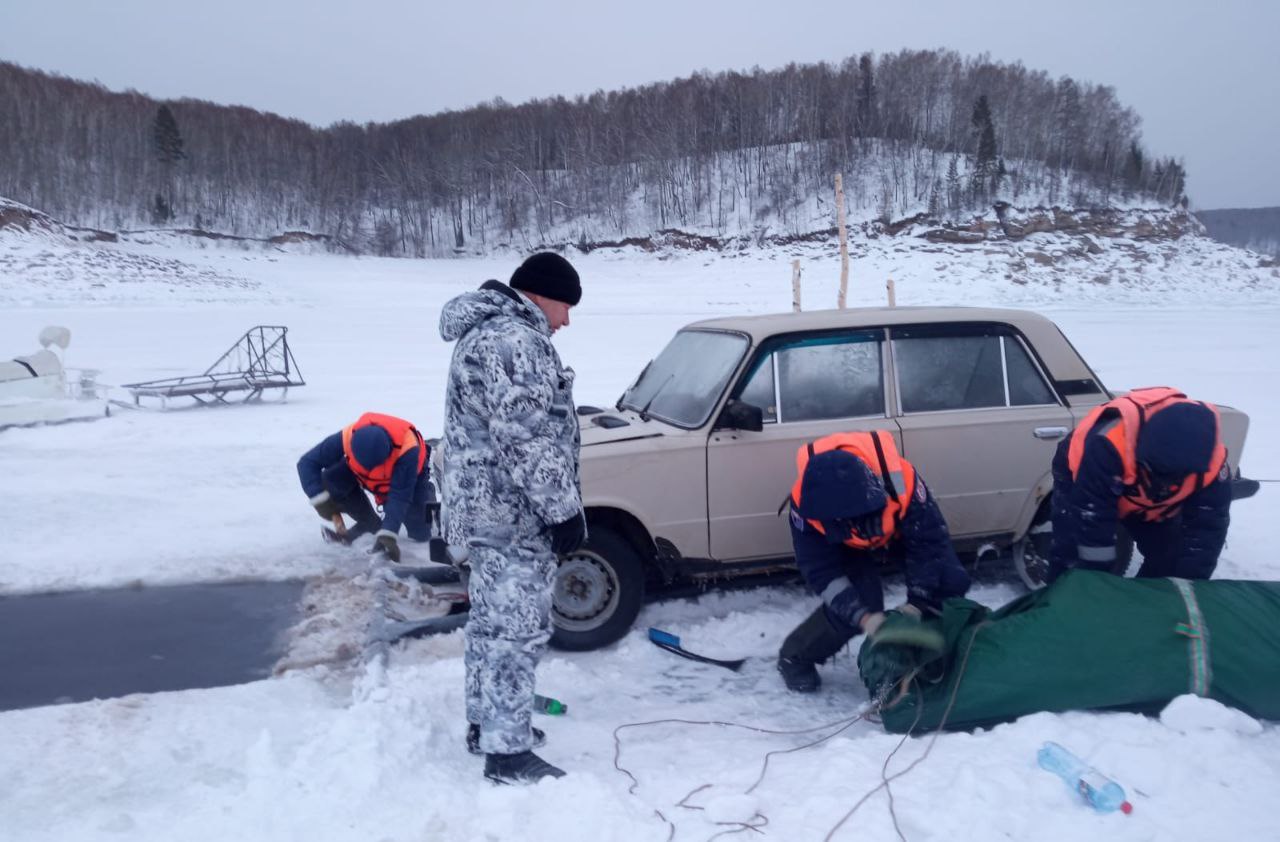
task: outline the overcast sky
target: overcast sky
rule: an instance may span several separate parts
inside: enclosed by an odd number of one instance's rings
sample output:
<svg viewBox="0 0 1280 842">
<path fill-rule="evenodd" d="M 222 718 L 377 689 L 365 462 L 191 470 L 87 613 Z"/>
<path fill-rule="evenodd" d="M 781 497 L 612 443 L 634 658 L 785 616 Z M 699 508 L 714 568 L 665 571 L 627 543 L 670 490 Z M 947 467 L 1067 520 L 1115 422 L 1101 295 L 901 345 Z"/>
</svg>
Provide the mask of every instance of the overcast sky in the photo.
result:
<svg viewBox="0 0 1280 842">
<path fill-rule="evenodd" d="M 968 55 L 988 52 L 992 58 L 1112 86 L 1141 116 L 1149 150 L 1186 159 L 1192 203 L 1199 208 L 1280 206 L 1280 0 L 1184 0 L 1039 3 L 1023 0 L 868 2 L 861 0 L 651 0 L 612 5 L 605 0 L 537 0 L 505 3 L 413 0 L 221 0 L 197 4 L 173 0 L 0 0 L 0 59 L 161 98 L 191 97 L 263 109 L 324 126 L 341 119 L 379 121 L 460 108 L 500 96 L 509 102 L 643 84 L 706 70 L 773 68 L 792 62 L 836 61 L 860 52 L 947 47 Z"/>
</svg>

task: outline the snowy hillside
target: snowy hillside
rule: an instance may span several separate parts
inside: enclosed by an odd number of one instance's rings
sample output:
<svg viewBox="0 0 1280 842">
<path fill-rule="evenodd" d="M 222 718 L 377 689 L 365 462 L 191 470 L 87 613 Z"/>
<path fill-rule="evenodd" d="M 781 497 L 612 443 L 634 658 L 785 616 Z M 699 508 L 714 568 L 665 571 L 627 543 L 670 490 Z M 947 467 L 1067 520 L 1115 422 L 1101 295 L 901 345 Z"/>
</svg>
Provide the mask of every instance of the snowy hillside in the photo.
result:
<svg viewBox="0 0 1280 842">
<path fill-rule="evenodd" d="M 118 236 L 107 232 L 90 232 L 69 228 L 39 211 L 0 197 L 0 305 L 83 304 L 89 302 L 117 304 L 151 302 L 166 295 L 170 301 L 187 303 L 236 301 L 267 297 L 258 283 L 243 276 L 225 259 L 221 265 L 198 266 L 164 251 L 148 253 L 140 249 L 116 248 L 110 241 Z"/>
<path fill-rule="evenodd" d="M 888 774 L 919 766 L 869 798 L 829 839 L 893 839 L 928 840 L 1267 839 L 1275 836 L 1273 794 L 1280 786 L 1280 731 L 1189 698 L 1161 720 L 1126 714 L 1041 714 L 985 731 L 901 742 L 870 721 L 851 721 L 867 701 L 847 651 L 824 669 L 825 688 L 813 698 L 787 694 L 772 665 L 778 644 L 816 601 L 796 587 L 775 587 L 650 604 L 631 635 L 602 652 L 549 654 L 539 671 L 539 689 L 570 704 L 568 717 L 538 719 L 551 737 L 543 754 L 571 775 L 530 788 L 492 787 L 463 747 L 461 634 L 397 645 L 385 670 L 339 660 L 241 686 L 0 712 L 0 837 L 27 842 L 99 840 L 304 840 L 418 842 L 429 840 L 704 840 L 727 834 L 821 841 Z M 306 384 L 282 403 L 191 411 L 122 411 L 95 423 L 0 431 L 6 493 L 0 595 L 114 585 L 324 577 L 359 589 L 369 563 L 363 554 L 323 544 L 293 468 L 300 453 L 368 409 L 403 415 L 431 434 L 440 430 L 448 348 L 435 330 L 442 302 L 490 277 L 507 278 L 518 257 L 425 261 L 75 240 L 63 230 L 0 229 L 0 355 L 18 355 L 44 324 L 64 324 L 76 335 L 67 364 L 98 369 L 108 384 L 199 372 L 252 324 L 285 324 Z M 1242 466 L 1248 476 L 1280 479 L 1280 358 L 1271 347 L 1280 323 L 1280 278 L 1253 255 L 1189 233 L 1176 239 L 1153 237 L 1133 219 L 1115 236 L 1057 230 L 934 243 L 924 227 L 854 240 L 849 303 L 882 304 L 887 277 L 896 283 L 898 304 L 1024 305 L 1050 315 L 1112 389 L 1166 383 L 1246 411 L 1252 420 Z M 677 328 L 696 317 L 789 310 L 792 259 L 801 260 L 805 309 L 834 306 L 840 264 L 830 239 L 722 251 L 606 249 L 570 256 L 582 274 L 585 297 L 555 345 L 576 372 L 579 403 L 611 403 Z M 1035 762 L 1036 748 L 1050 738 L 1069 746 L 1127 787 L 1134 814 L 1096 816 Z M 1220 577 L 1280 579 L 1273 538 L 1274 484 L 1236 507 Z M 750 658 L 740 674 L 679 660 L 649 645 L 639 629 L 659 624 L 705 651 Z M 972 595 L 995 606 L 1021 593 L 1007 572 L 985 568 Z M 814 747 L 772 756 L 758 786 L 767 752 L 799 747 L 839 731 Z M 642 724 L 671 719 L 735 724 Z M 351 629 L 332 629 L 333 649 Z"/>
<path fill-rule="evenodd" d="M 850 303 L 882 303 L 886 279 L 894 278 L 900 300 L 921 303 L 967 303 L 978 286 L 989 292 L 990 300 L 1012 305 L 1074 300 L 1192 302 L 1223 293 L 1245 295 L 1256 301 L 1280 300 L 1280 269 L 1265 257 L 1212 240 L 1189 214 L 1146 208 L 1074 211 L 1058 208 L 999 208 L 955 222 L 935 223 L 923 212 L 888 227 L 871 221 L 850 226 L 853 289 Z M 259 268 L 290 255 L 322 255 L 326 249 L 323 239 L 301 234 L 263 240 L 167 230 L 113 233 L 69 228 L 33 209 L 0 198 L 0 304 L 34 306 L 88 303 L 232 302 L 271 301 L 290 294 L 285 285 L 266 281 L 278 275 L 291 276 L 299 263 L 286 261 L 279 272 Z M 731 275 L 756 275 L 760 264 L 799 258 L 803 271 L 830 272 L 829 263 L 839 257 L 834 229 L 796 236 L 762 230 L 755 235 L 723 238 L 672 231 L 589 248 L 590 255 L 626 262 L 647 255 L 719 266 Z M 520 256 L 504 247 L 488 259 L 502 267 Z M 790 269 L 772 265 L 763 275 L 789 283 Z M 416 272 L 413 266 L 455 266 L 446 261 L 401 266 L 395 271 Z M 832 306 L 833 294 L 816 306 Z M 340 260 L 328 266 L 361 265 Z"/>
</svg>

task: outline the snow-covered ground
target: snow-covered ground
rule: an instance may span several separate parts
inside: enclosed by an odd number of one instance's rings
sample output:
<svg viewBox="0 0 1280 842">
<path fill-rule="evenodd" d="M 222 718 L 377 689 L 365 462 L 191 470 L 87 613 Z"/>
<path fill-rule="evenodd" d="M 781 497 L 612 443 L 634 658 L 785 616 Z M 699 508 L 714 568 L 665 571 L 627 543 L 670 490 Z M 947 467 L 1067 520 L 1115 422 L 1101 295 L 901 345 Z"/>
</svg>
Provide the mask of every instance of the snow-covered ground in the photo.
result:
<svg viewBox="0 0 1280 842">
<path fill-rule="evenodd" d="M 531 788 L 491 788 L 464 749 L 460 634 L 398 645 L 386 671 L 327 665 L 239 686 L 0 713 L 0 837 L 7 840 L 435 840 L 662 840 L 710 838 L 759 813 L 773 839 L 821 839 L 881 777 L 881 766 L 899 740 L 862 721 L 816 747 L 772 758 L 762 783 L 746 797 L 767 752 L 809 743 L 815 734 L 770 735 L 732 727 L 668 724 L 623 729 L 619 762 L 639 783 L 614 768 L 616 727 L 667 718 L 728 721 L 775 730 L 802 729 L 849 718 L 867 701 L 846 654 L 827 670 L 823 693 L 802 698 L 784 692 L 771 663 L 779 642 L 812 604 L 798 588 L 773 588 L 650 605 L 636 628 L 661 624 L 703 649 L 753 657 L 738 675 L 675 659 L 633 634 L 604 652 L 548 655 L 540 671 L 540 690 L 570 703 L 569 717 L 541 720 L 551 737 L 543 754 L 572 775 Z M 40 326 L 63 323 L 74 332 L 67 365 L 99 369 L 106 384 L 200 372 L 252 324 L 285 324 L 306 385 L 283 403 L 207 410 L 122 412 L 96 423 L 0 431 L 4 524 L 0 529 L 0 592 L 237 579 L 359 575 L 365 558 L 318 542 L 316 521 L 298 490 L 293 462 L 307 447 L 369 409 L 407 416 L 425 431 L 439 431 L 448 350 L 435 329 L 445 299 L 512 270 L 515 260 L 411 261 L 151 247 L 69 245 L 27 238 L 0 241 L 0 354 L 26 353 Z M 1112 388 L 1166 383 L 1249 412 L 1252 423 L 1242 465 L 1247 475 L 1280 479 L 1280 357 L 1271 346 L 1280 324 L 1280 281 L 1245 253 L 1196 238 L 1175 248 L 1105 244 L 1102 256 L 1057 255 L 1048 236 L 1019 246 L 1046 254 L 1008 280 L 1011 254 L 883 238 L 858 245 L 849 302 L 882 303 L 884 278 L 894 277 L 899 304 L 990 304 L 1034 307 L 1052 316 Z M 1116 714 L 1035 715 L 989 731 L 941 736 L 921 765 L 893 785 L 895 813 L 907 839 L 1263 839 L 1277 835 L 1271 800 L 1280 785 L 1280 730 L 1215 719 L 1211 703 L 1194 701 L 1166 721 Z M 600 253 L 577 259 L 586 294 L 556 344 L 577 375 L 580 403 L 611 403 L 678 326 L 705 315 L 789 310 L 791 259 L 802 260 L 806 310 L 834 304 L 838 264 L 828 248 L 741 255 Z M 1095 817 L 1035 763 L 1035 750 L 1048 738 L 1067 745 L 1128 786 L 1135 814 Z M 1258 498 L 1238 504 L 1219 576 L 1280 579 L 1269 515 L 1276 486 L 1265 486 Z M 874 795 L 832 839 L 894 839 L 887 799 Z M 985 579 L 974 596 L 995 605 L 1018 593 L 1007 577 Z M 929 750 L 929 739 L 910 740 L 890 761 L 891 774 Z"/>
</svg>

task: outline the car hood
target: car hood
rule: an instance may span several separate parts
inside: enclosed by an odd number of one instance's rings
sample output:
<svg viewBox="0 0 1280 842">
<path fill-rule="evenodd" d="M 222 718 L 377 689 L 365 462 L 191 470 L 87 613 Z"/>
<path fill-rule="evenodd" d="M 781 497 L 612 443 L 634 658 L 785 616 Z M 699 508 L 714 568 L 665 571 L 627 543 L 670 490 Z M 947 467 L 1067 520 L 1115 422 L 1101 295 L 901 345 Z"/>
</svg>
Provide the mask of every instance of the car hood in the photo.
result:
<svg viewBox="0 0 1280 842">
<path fill-rule="evenodd" d="M 581 443 L 584 448 L 598 445 L 671 435 L 679 430 L 655 419 L 643 420 L 634 411 L 621 411 L 607 410 L 597 414 L 580 416 Z M 599 422 L 612 423 L 606 419 L 617 419 L 627 423 L 615 426 L 604 426 Z"/>
</svg>

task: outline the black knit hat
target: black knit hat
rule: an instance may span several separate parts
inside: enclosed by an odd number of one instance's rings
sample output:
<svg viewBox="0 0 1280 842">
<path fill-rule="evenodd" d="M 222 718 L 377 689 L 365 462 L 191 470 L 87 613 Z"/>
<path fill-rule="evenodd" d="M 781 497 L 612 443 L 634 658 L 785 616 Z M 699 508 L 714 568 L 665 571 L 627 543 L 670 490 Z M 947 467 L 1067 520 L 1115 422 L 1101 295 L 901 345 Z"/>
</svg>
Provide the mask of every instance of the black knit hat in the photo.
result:
<svg viewBox="0 0 1280 842">
<path fill-rule="evenodd" d="M 1200 403 L 1177 403 L 1151 416 L 1141 428 L 1136 448 L 1136 459 L 1156 473 L 1174 476 L 1206 472 L 1210 466 L 1217 441 L 1217 421 L 1212 411 Z"/>
<path fill-rule="evenodd" d="M 581 299 L 582 291 L 578 273 L 566 259 L 552 252 L 539 252 L 526 259 L 515 271 L 510 280 L 509 286 L 515 289 L 535 294 L 573 306 L 577 305 Z"/>
<path fill-rule="evenodd" d="M 863 460 L 845 450 L 832 450 L 817 454 L 809 460 L 801 480 L 801 504 L 798 510 L 801 516 L 812 520 L 825 521 L 858 517 L 883 508 L 887 505 L 887 495 L 883 484 L 871 471 Z"/>
</svg>

